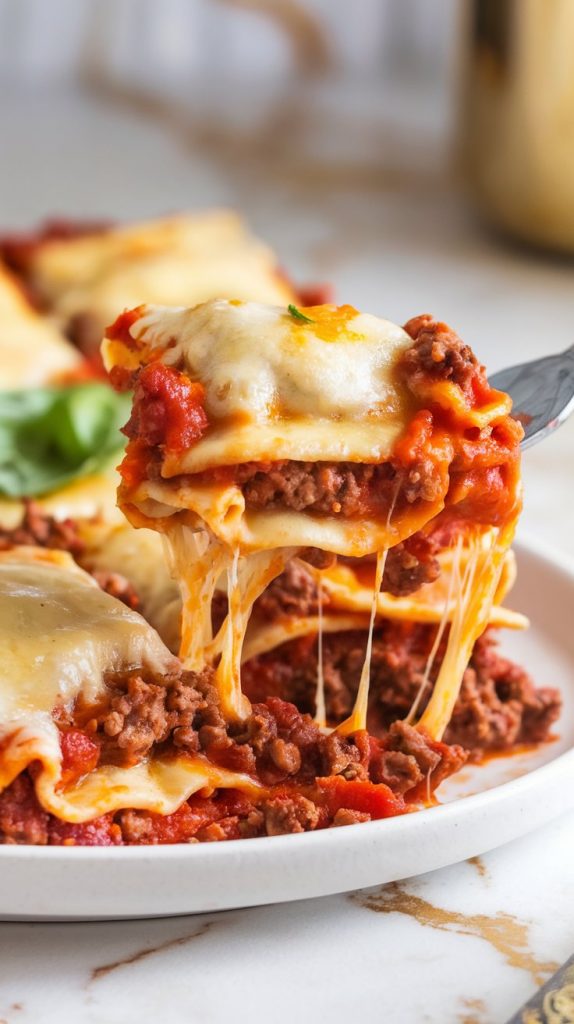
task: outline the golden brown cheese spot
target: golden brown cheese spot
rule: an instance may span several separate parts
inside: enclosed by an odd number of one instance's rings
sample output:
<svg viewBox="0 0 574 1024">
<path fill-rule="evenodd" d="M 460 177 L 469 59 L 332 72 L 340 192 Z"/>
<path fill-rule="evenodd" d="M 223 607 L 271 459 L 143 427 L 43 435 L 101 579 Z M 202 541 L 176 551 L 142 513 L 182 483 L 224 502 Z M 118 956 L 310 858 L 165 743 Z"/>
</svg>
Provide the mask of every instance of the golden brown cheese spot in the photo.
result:
<svg viewBox="0 0 574 1024">
<path fill-rule="evenodd" d="M 300 312 L 312 322 L 311 325 L 293 316 L 291 327 L 297 332 L 311 329 L 316 337 L 327 342 L 336 342 L 343 336 L 347 339 L 361 340 L 361 334 L 353 330 L 350 325 L 352 320 L 359 315 L 358 311 L 351 305 L 336 306 L 327 304 L 327 305 L 300 307 Z"/>
</svg>

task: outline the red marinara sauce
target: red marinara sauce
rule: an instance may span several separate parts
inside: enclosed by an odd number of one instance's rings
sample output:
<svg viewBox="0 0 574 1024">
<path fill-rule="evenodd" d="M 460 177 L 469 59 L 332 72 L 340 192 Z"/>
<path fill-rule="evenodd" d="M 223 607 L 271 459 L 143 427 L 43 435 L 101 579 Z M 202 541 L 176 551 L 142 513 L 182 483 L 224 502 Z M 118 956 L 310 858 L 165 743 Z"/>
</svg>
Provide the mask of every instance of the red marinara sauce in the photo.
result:
<svg viewBox="0 0 574 1024">
<path fill-rule="evenodd" d="M 138 375 L 136 382 L 131 416 L 123 431 L 130 439 L 137 439 L 152 447 L 160 446 L 166 451 L 179 452 L 191 447 L 203 435 L 208 423 L 203 405 L 205 392 L 202 384 L 192 381 L 184 374 L 159 362 L 154 362 L 143 368 Z"/>
</svg>

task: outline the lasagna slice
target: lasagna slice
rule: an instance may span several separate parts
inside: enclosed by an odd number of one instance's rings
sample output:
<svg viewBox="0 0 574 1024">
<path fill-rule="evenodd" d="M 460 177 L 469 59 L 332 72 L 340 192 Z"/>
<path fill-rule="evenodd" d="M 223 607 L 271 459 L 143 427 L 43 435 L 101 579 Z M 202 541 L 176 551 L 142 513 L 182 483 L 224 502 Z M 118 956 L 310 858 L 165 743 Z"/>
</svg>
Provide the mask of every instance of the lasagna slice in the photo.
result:
<svg viewBox="0 0 574 1024">
<path fill-rule="evenodd" d="M 222 717 L 212 669 L 188 672 L 163 644 L 152 628 L 136 613 L 106 593 L 63 552 L 18 546 L 0 553 L 0 630 L 5 654 L 0 691 L 0 843 L 110 845 L 207 841 L 305 831 L 402 814 L 464 761 L 464 751 L 421 736 L 408 724 L 396 722 L 382 742 L 363 734 L 351 739 L 326 733 L 293 706 L 275 697 L 255 705 L 245 723 L 232 725 Z"/>
<path fill-rule="evenodd" d="M 231 720 L 245 720 L 250 706 L 241 690 L 240 667 L 243 642 L 253 604 L 295 555 L 318 565 L 333 557 L 376 557 L 367 652 L 353 712 L 338 730 L 348 736 L 366 725 L 372 633 L 387 560 L 396 549 L 412 554 L 413 546 L 455 547 L 453 614 L 441 668 L 418 728 L 438 740 L 446 730 L 476 638 L 486 627 L 521 504 L 519 456 L 521 429 L 510 417 L 510 398 L 488 387 L 485 372 L 468 348 L 444 325 L 425 315 L 408 322 L 405 329 L 347 306 L 273 307 L 238 301 L 215 300 L 190 309 L 141 306 L 120 316 L 108 330 L 103 353 L 115 387 L 134 388 L 133 412 L 125 430 L 129 440 L 122 468 L 119 504 L 133 525 L 159 530 L 168 541 L 174 573 L 181 581 L 183 602 L 181 655 L 189 669 L 213 662 L 224 714 Z M 228 577 L 228 615 L 214 636 L 211 605 L 222 572 Z"/>
<path fill-rule="evenodd" d="M 209 680 L 185 672 L 145 619 L 105 592 L 63 552 L 18 546 L 0 553 L 0 627 L 5 655 L 1 693 L 0 789 L 6 789 L 23 771 L 30 771 L 36 795 L 42 809 L 70 823 L 81 823 L 126 807 L 166 814 L 174 812 L 193 793 L 218 786 L 254 791 L 258 784 L 248 776 L 230 772 L 205 757 L 199 735 L 202 725 L 218 720 Z"/>
<path fill-rule="evenodd" d="M 219 296 L 279 303 L 293 301 L 294 291 L 278 270 L 275 256 L 269 248 L 252 235 L 240 217 L 230 211 L 215 210 L 194 214 L 186 214 L 130 225 L 82 224 L 53 224 L 35 236 L 6 238 L 0 245 L 4 258 L 24 280 L 40 306 L 48 311 L 65 332 L 85 353 L 93 353 L 99 346 L 105 327 L 121 309 L 145 302 L 172 304 L 192 304 Z"/>
<path fill-rule="evenodd" d="M 29 303 L 19 285 L 8 272 L 0 268 L 0 390 L 10 390 L 50 383 L 78 369 L 81 360 L 78 354 L 59 331 L 46 319 L 41 317 Z"/>
</svg>

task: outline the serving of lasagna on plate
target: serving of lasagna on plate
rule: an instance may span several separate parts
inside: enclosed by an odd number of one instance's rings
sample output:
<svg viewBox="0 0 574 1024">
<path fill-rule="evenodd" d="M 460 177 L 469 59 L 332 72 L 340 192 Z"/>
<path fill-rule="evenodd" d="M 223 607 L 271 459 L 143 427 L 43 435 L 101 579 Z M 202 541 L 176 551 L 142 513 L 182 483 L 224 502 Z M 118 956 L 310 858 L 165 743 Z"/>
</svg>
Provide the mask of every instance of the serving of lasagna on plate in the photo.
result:
<svg viewBox="0 0 574 1024">
<path fill-rule="evenodd" d="M 446 325 L 423 314 L 403 327 L 343 305 L 303 304 L 268 252 L 234 219 L 181 217 L 132 228 L 58 231 L 3 243 L 7 302 L 0 309 L 0 436 L 0 598 L 4 664 L 0 696 L 0 842 L 59 845 L 125 845 L 216 841 L 311 831 L 401 815 L 433 803 L 437 787 L 466 763 L 546 741 L 561 708 L 559 691 L 540 687 L 497 650 L 497 629 L 526 629 L 526 619 L 503 604 L 516 576 L 511 542 L 521 507 L 520 426 L 511 418 L 509 396 L 493 390 L 472 351 Z M 101 333 L 108 380 L 96 379 L 95 340 Z M 5 338 L 21 338 L 22 360 Z"/>
</svg>

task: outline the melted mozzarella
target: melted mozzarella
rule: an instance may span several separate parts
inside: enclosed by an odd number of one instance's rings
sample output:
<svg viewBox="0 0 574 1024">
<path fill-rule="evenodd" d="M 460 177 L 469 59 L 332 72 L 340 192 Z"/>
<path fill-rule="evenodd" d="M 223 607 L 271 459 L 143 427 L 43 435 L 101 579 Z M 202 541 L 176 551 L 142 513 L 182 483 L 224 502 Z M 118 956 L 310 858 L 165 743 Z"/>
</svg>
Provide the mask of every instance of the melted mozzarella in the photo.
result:
<svg viewBox="0 0 574 1024">
<path fill-rule="evenodd" d="M 178 583 L 171 575 L 166 560 L 161 536 L 153 531 L 144 529 L 136 530 L 126 523 L 111 526 L 107 523 L 98 521 L 84 521 L 78 524 L 85 548 L 80 557 L 82 565 L 89 571 L 119 573 L 123 575 L 134 588 L 140 602 L 141 611 L 145 618 L 159 634 L 171 651 L 177 653 L 180 640 L 181 600 Z"/>
<path fill-rule="evenodd" d="M 87 318 L 94 344 L 98 344 L 106 326 L 124 309 L 146 302 L 191 305 L 220 296 L 274 303 L 293 301 L 293 292 L 288 283 L 277 273 L 275 257 L 269 248 L 251 235 L 240 218 L 228 211 L 211 211 L 203 214 L 180 216 L 120 227 L 84 236 L 48 242 L 39 247 L 32 261 L 33 281 L 56 316 L 64 323 L 79 315 Z"/>
<path fill-rule="evenodd" d="M 46 384 L 79 365 L 81 359 L 79 354 L 47 319 L 43 318 L 29 305 L 21 291 L 8 274 L 0 270 L 0 389 L 16 389 Z"/>
<path fill-rule="evenodd" d="M 227 718 L 237 720 L 246 719 L 251 706 L 241 690 L 240 669 L 244 641 L 254 603 L 271 581 L 282 572 L 287 562 L 297 552 L 287 548 L 254 553 L 240 558 L 238 550 L 232 551 L 204 533 L 198 535 L 175 523 L 167 532 L 167 542 L 174 573 L 180 583 L 183 604 L 180 658 L 189 669 L 199 669 L 208 661 L 218 660 L 215 679 L 222 711 Z M 212 638 L 211 619 L 213 595 L 223 572 L 227 575 L 228 613 L 216 637 Z"/>
<path fill-rule="evenodd" d="M 59 734 L 51 713 L 60 706 L 71 706 L 80 693 L 89 703 L 105 690 L 105 673 L 123 669 L 148 667 L 160 675 L 178 664 L 154 631 L 140 616 L 106 593 L 64 553 L 20 547 L 0 554 L 0 633 L 3 643 L 3 662 L 0 680 L 0 791 L 33 761 L 41 764 L 33 782 L 42 807 L 69 822 L 82 822 L 123 807 L 148 809 L 164 815 L 175 811 L 188 796 L 199 791 L 210 792 L 217 787 L 234 787 L 250 793 L 261 788 L 249 777 L 216 767 L 202 757 L 156 758 L 127 769 L 104 764 L 72 784 L 62 785 Z"/>
<path fill-rule="evenodd" d="M 412 341 L 400 327 L 349 307 L 316 306 L 314 323 L 301 322 L 282 307 L 219 300 L 189 309 L 146 307 L 130 330 L 143 355 L 168 345 L 161 360 L 176 367 L 204 385 L 206 410 L 210 426 L 206 436 L 182 454 L 166 456 L 161 472 L 166 477 L 249 460 L 289 458 L 319 460 L 381 461 L 391 453 L 392 445 L 402 431 L 412 402 L 407 389 L 400 385 L 394 369 L 399 355 Z M 109 364 L 117 357 L 117 342 L 103 347 Z"/>
<path fill-rule="evenodd" d="M 471 547 L 464 571 L 457 574 L 455 600 L 455 611 L 451 622 L 446 651 L 428 704 L 418 724 L 434 738 L 441 739 L 449 723 L 460 689 L 462 678 L 476 641 L 488 624 L 493 601 L 498 587 L 506 553 L 513 538 L 516 525 L 514 521 L 501 528 L 484 528 L 477 532 L 475 540 Z"/>
<path fill-rule="evenodd" d="M 51 713 L 59 704 L 68 705 L 81 693 L 90 701 L 94 701 L 104 686 L 103 673 L 131 666 L 150 666 L 159 672 L 166 671 L 175 661 L 155 632 L 141 616 L 100 589 L 92 578 L 82 570 L 66 554 L 24 547 L 0 555 L 0 629 L 3 639 L 3 665 L 0 686 L 0 719 L 5 730 L 8 724 L 24 717 L 29 713 Z"/>
<path fill-rule="evenodd" d="M 448 549 L 438 554 L 441 572 L 436 581 L 424 585 L 411 595 L 399 597 L 381 591 L 377 597 L 377 617 L 423 623 L 438 623 L 445 614 L 447 623 L 452 621 L 456 608 L 456 602 L 451 590 L 451 581 L 455 567 L 456 549 Z M 329 607 L 331 612 L 369 614 L 372 598 L 372 588 L 364 582 L 351 565 L 338 564 L 321 572 L 320 576 L 323 589 L 329 600 Z M 501 603 L 510 591 L 516 575 L 516 560 L 512 551 L 508 551 L 503 562 L 500 579 L 489 616 L 489 625 L 519 630 L 528 628 L 528 619 L 522 614 L 505 607 Z M 471 553 L 467 546 L 462 548 L 460 557 L 463 573 Z"/>
<path fill-rule="evenodd" d="M 384 550 L 378 553 L 377 557 L 374 588 L 372 594 L 365 658 L 363 664 L 357 693 L 353 709 L 350 716 L 337 727 L 337 731 L 343 735 L 349 735 L 357 731 L 366 729 L 370 680 L 370 671 L 372 652 L 373 636 L 377 612 L 377 598 L 381 588 L 386 560 L 388 551 Z"/>
</svg>

